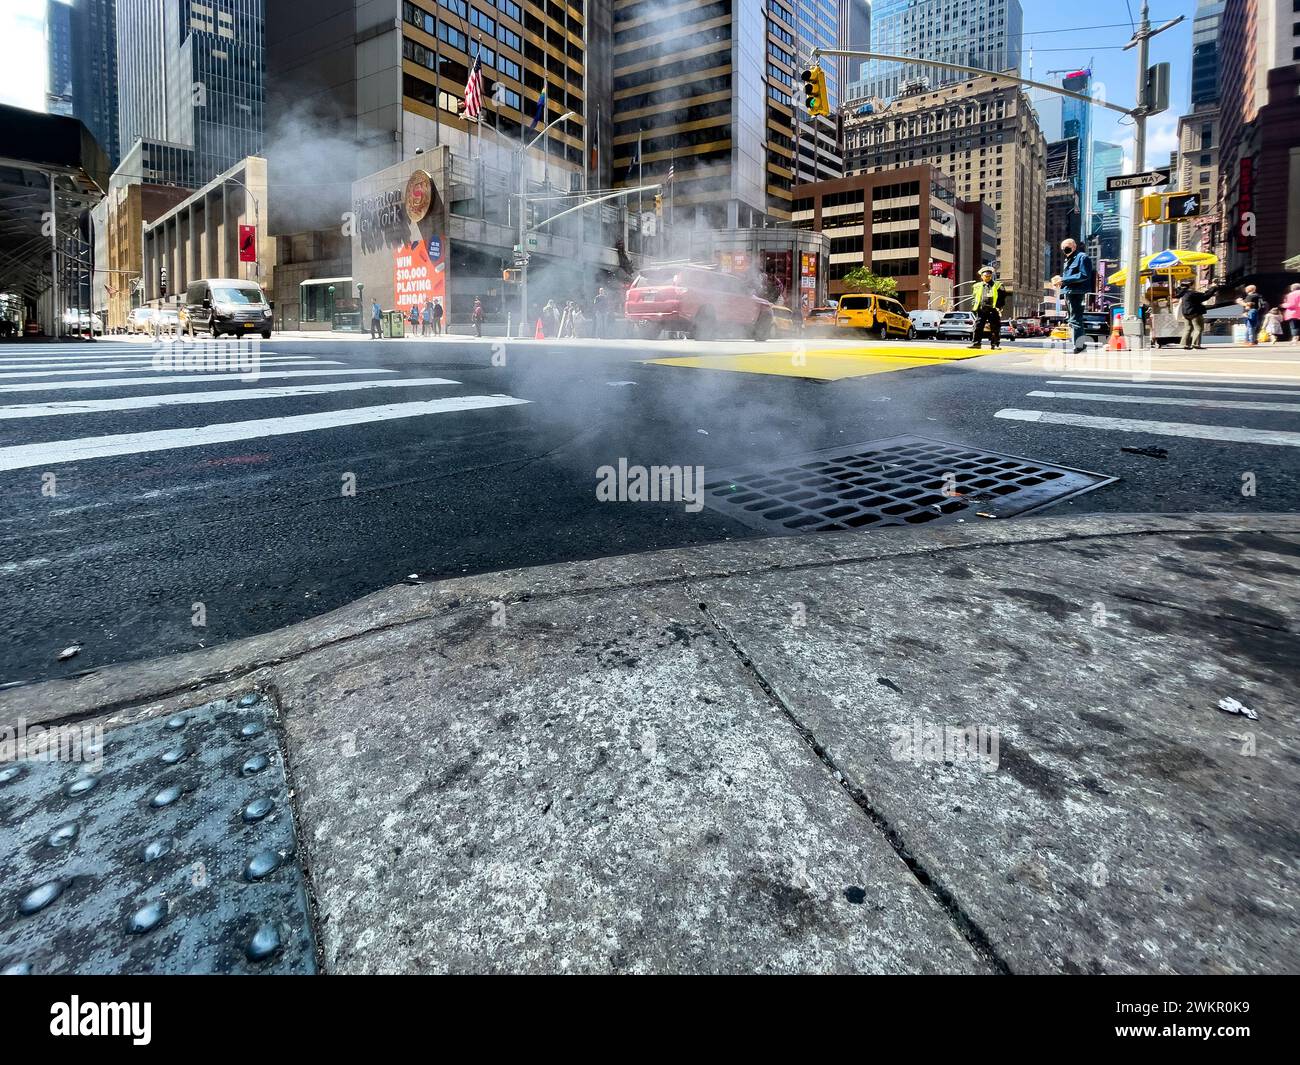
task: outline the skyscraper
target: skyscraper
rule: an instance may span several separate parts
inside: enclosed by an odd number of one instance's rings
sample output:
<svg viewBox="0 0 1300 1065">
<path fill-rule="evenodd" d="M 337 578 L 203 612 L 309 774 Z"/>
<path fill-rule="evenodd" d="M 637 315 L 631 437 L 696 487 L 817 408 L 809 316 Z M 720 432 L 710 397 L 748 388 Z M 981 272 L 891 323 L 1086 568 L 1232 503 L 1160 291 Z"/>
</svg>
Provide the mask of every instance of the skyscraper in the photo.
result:
<svg viewBox="0 0 1300 1065">
<path fill-rule="evenodd" d="M 48 113 L 74 116 L 72 81 L 73 74 L 72 41 L 72 5 L 64 0 L 50 0 L 47 10 L 46 27 L 48 54 L 48 77 L 46 107 Z"/>
<path fill-rule="evenodd" d="M 1300 205 L 1295 194 L 1300 185 L 1300 162 L 1297 158 L 1295 130 L 1300 127 L 1300 19 L 1295 10 L 1295 0 L 1226 0 L 1218 40 L 1220 123 L 1220 207 L 1229 227 L 1224 277 L 1232 284 L 1257 283 L 1269 301 L 1278 301 L 1285 285 L 1300 279 L 1294 272 L 1287 272 L 1282 264 L 1300 247 Z"/>
<path fill-rule="evenodd" d="M 129 151 L 138 138 L 189 147 L 194 151 L 194 179 L 201 185 L 245 157 L 261 151 L 264 116 L 263 0 L 117 0 L 119 125 L 122 145 Z"/>
<path fill-rule="evenodd" d="M 1202 105 L 1217 105 L 1219 85 L 1218 37 L 1226 0 L 1198 0 L 1193 28 L 1192 68 L 1190 101 L 1194 109 Z"/>
<path fill-rule="evenodd" d="M 803 141 L 802 75 L 809 46 L 800 40 L 795 0 L 719 0 L 704 6 L 694 0 L 614 0 L 613 27 L 614 183 L 626 185 L 663 178 L 674 167 L 671 195 L 673 222 L 717 230 L 753 227 L 789 218 L 796 130 Z M 815 28 L 821 23 L 811 3 L 804 23 Z M 812 143 L 799 147 L 814 152 Z"/>
<path fill-rule="evenodd" d="M 1106 191 L 1107 178 L 1123 174 L 1124 154 L 1121 145 L 1098 141 L 1093 144 L 1091 213 L 1087 229 L 1089 246 L 1094 258 L 1116 264 L 1120 257 L 1122 242 L 1122 224 L 1120 210 L 1120 194 Z"/>
<path fill-rule="evenodd" d="M 839 0 L 839 26 L 838 49 L 868 51 L 871 39 L 871 7 L 868 0 Z M 839 62 L 839 81 L 842 91 L 847 95 L 848 87 L 859 78 L 863 60 L 844 57 Z"/>
<path fill-rule="evenodd" d="M 115 0 L 50 0 L 47 13 L 48 69 L 47 110 L 53 113 L 75 116 L 83 122 L 116 167 L 119 160 L 118 107 L 116 60 Z"/>
<path fill-rule="evenodd" d="M 1072 177 L 1080 213 L 1080 221 L 1091 199 L 1091 180 L 1093 143 L 1092 122 L 1093 104 L 1069 97 L 1061 97 L 1062 138 L 1076 141 L 1078 156 L 1077 165 L 1073 167 Z M 1066 73 L 1061 83 L 1064 89 L 1078 93 L 1088 94 L 1091 80 L 1091 71 L 1086 69 Z"/>
<path fill-rule="evenodd" d="M 843 98 L 842 63 L 827 58 L 821 62 L 826 75 L 827 93 L 832 116 L 809 116 L 802 106 L 801 83 L 795 93 L 795 111 L 800 125 L 798 150 L 797 183 L 830 180 L 843 176 L 843 163 L 835 116 Z M 833 49 L 837 47 L 840 30 L 839 0 L 789 0 L 795 11 L 796 48 L 799 57 L 810 56 L 813 47 Z M 796 78 L 803 72 L 800 66 L 796 71 Z"/>
<path fill-rule="evenodd" d="M 897 55 L 917 56 L 994 71 L 1020 69 L 1023 14 L 1020 0 L 874 0 L 871 11 L 871 42 L 873 51 Z M 894 98 L 905 87 L 920 82 L 931 89 L 965 80 L 968 75 L 918 63 L 899 64 L 891 62 L 871 61 L 863 65 L 862 78 L 851 85 L 846 95 L 851 99 L 866 97 Z"/>
<path fill-rule="evenodd" d="M 969 202 L 980 200 L 992 207 L 997 217 L 997 260 L 1001 275 L 1013 285 L 1016 313 L 1036 313 L 1042 289 L 1046 183 L 1046 146 L 1028 97 L 1019 86 L 996 76 L 977 76 L 940 90 L 914 91 L 896 99 L 888 111 L 846 117 L 844 125 L 846 173 L 878 172 L 927 162 L 953 177 L 956 197 Z"/>
</svg>

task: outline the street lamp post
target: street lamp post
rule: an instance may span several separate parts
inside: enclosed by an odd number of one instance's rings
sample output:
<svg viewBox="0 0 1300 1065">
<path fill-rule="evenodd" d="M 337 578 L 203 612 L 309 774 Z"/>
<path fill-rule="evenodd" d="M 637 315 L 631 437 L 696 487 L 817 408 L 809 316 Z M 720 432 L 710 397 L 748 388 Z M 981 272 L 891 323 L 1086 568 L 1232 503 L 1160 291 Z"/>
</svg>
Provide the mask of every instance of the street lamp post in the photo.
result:
<svg viewBox="0 0 1300 1065">
<path fill-rule="evenodd" d="M 252 203 L 254 208 L 254 249 L 255 257 L 252 265 L 255 276 L 260 280 L 260 261 L 258 257 L 258 243 L 260 239 L 260 209 L 258 200 L 246 183 L 234 178 L 226 178 L 223 184 L 234 184 L 242 188 L 245 194 Z"/>
<path fill-rule="evenodd" d="M 516 151 L 520 158 L 519 173 L 519 216 L 518 225 L 520 266 L 520 336 L 526 336 L 526 324 L 528 316 L 527 291 L 528 285 L 528 262 L 529 256 L 526 242 L 527 188 L 527 151 L 548 133 L 552 127 L 575 116 L 575 112 L 569 110 L 549 123 L 526 145 L 522 145 Z"/>
</svg>

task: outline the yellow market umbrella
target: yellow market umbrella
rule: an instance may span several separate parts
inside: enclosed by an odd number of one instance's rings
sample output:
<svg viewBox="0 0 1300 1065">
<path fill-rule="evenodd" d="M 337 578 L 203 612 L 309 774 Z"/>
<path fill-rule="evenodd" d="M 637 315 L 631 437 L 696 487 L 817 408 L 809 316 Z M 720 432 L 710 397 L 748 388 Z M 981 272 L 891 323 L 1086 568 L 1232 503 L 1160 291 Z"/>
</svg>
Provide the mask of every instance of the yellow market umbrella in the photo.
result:
<svg viewBox="0 0 1300 1065">
<path fill-rule="evenodd" d="M 1175 279 L 1192 277 L 1197 267 L 1217 265 L 1219 261 L 1218 257 L 1211 253 L 1189 251 L 1177 249 L 1169 249 L 1143 257 L 1140 273 L 1144 276 L 1158 274 Z M 1127 276 L 1125 269 L 1121 269 L 1107 277 L 1108 284 L 1122 284 L 1126 282 Z"/>
</svg>

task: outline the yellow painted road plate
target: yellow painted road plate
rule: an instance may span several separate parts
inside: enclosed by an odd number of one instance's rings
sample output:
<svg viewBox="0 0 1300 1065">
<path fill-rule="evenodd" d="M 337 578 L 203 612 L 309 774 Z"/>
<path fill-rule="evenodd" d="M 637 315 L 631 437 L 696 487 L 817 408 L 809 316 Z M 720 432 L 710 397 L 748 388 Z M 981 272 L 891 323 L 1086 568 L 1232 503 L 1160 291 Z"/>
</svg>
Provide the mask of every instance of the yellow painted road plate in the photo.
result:
<svg viewBox="0 0 1300 1065">
<path fill-rule="evenodd" d="M 648 360 L 649 364 L 781 376 L 827 381 L 891 372 L 978 357 L 982 352 L 965 348 L 880 345 L 838 349 L 788 350 L 764 350 L 741 354 L 689 356 Z"/>
</svg>

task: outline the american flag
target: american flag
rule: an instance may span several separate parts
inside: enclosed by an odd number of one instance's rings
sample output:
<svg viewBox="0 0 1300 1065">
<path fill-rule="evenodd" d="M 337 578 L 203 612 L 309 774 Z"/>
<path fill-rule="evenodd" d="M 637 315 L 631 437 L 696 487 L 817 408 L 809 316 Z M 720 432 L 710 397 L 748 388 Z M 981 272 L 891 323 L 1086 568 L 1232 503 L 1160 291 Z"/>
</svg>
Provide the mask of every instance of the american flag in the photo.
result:
<svg viewBox="0 0 1300 1065">
<path fill-rule="evenodd" d="M 670 168 L 667 175 L 667 182 L 672 182 L 675 174 L 675 159 L 670 164 Z"/>
<path fill-rule="evenodd" d="M 465 93 L 465 116 L 470 119 L 477 120 L 482 116 L 483 107 L 481 60 L 476 57 L 470 71 Z"/>
</svg>

